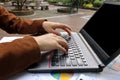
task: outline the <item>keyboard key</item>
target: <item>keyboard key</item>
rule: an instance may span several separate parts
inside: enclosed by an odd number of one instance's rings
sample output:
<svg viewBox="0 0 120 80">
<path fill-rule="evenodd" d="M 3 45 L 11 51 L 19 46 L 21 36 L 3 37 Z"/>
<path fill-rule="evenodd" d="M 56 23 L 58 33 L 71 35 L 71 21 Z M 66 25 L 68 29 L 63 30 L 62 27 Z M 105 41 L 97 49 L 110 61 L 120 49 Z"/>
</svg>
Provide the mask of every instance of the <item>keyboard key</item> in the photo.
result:
<svg viewBox="0 0 120 80">
<path fill-rule="evenodd" d="M 66 66 L 71 66 L 71 62 L 70 58 L 67 58 L 66 61 Z"/>
<path fill-rule="evenodd" d="M 63 55 L 64 53 L 62 51 L 56 50 L 55 54 L 51 61 L 51 66 L 63 66 L 61 67 L 68 66 L 88 66 L 88 64 L 87 64 L 81 49 L 79 48 L 81 47 L 78 47 L 73 38 L 70 38 L 71 39 L 67 39 L 69 47 L 68 52 L 68 54 L 67 55 Z M 66 35 L 65 37 L 62 38 L 68 38 Z"/>
<path fill-rule="evenodd" d="M 82 66 L 83 64 L 82 60 L 80 58 L 76 58 L 77 61 L 79 66 Z"/>
<path fill-rule="evenodd" d="M 73 66 L 77 66 L 77 61 L 75 60 L 71 60 Z"/>
</svg>

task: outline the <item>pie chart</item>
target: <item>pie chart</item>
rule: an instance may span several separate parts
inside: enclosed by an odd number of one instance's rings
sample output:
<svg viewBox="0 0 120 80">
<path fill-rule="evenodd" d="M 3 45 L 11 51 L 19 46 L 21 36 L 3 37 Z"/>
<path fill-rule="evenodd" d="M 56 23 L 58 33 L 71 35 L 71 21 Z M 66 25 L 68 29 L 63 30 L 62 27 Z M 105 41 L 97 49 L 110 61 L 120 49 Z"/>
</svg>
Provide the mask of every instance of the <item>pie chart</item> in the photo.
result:
<svg viewBox="0 0 120 80">
<path fill-rule="evenodd" d="M 74 74 L 75 73 L 51 73 L 51 76 L 57 80 L 70 80 L 71 78 Z"/>
</svg>

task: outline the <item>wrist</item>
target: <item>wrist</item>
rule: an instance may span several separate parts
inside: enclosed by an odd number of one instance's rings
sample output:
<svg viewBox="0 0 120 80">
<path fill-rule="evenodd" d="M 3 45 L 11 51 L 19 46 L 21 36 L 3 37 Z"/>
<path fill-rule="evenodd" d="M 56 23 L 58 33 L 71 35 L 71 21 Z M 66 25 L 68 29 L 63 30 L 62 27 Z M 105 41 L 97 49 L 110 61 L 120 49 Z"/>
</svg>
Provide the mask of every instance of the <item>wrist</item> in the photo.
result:
<svg viewBox="0 0 120 80">
<path fill-rule="evenodd" d="M 39 26 L 38 31 L 39 29 L 39 33 L 44 34 L 48 32 L 44 29 L 43 25 L 45 21 L 46 23 L 47 19 L 40 19 L 41 24 L 40 22 L 41 26 L 37 25 Z"/>
</svg>

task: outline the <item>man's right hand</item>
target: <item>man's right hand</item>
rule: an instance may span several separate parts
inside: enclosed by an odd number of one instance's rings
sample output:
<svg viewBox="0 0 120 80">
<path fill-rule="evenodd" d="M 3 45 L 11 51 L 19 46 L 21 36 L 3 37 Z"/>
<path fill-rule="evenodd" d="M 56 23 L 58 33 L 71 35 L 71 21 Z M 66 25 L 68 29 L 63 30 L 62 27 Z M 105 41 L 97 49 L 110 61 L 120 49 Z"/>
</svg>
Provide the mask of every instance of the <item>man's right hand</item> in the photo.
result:
<svg viewBox="0 0 120 80">
<path fill-rule="evenodd" d="M 48 34 L 47 34 L 40 36 L 34 37 L 34 38 L 40 47 L 40 50 L 43 51 L 49 51 L 53 50 L 58 49 L 64 52 L 65 53 L 67 53 L 68 49 L 68 45 L 66 40 L 63 38 L 55 34 L 51 33 Z"/>
</svg>

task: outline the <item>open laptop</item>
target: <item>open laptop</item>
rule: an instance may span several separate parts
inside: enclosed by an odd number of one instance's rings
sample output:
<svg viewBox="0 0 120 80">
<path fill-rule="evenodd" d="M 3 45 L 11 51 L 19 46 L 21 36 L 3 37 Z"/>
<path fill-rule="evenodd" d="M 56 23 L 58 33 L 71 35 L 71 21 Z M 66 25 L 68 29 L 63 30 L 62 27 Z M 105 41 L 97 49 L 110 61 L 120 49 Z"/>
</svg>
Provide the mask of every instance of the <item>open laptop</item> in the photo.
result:
<svg viewBox="0 0 120 80">
<path fill-rule="evenodd" d="M 63 32 L 61 33 L 64 38 L 68 41 L 69 46 L 68 55 L 62 55 L 62 52 L 57 50 L 54 51 L 50 53 L 50 55 L 46 57 L 46 60 L 44 60 L 31 67 L 30 66 L 27 70 L 30 72 L 101 72 L 114 58 L 120 54 L 120 28 L 119 30 L 120 24 L 120 20 L 119 22 L 120 16 L 120 4 L 118 1 L 117 3 L 111 2 L 104 2 L 104 3 L 89 20 L 86 24 L 79 32 L 80 33 L 72 32 L 72 37 L 67 37 L 67 33 Z M 52 58 L 51 56 L 52 54 Z"/>
</svg>

